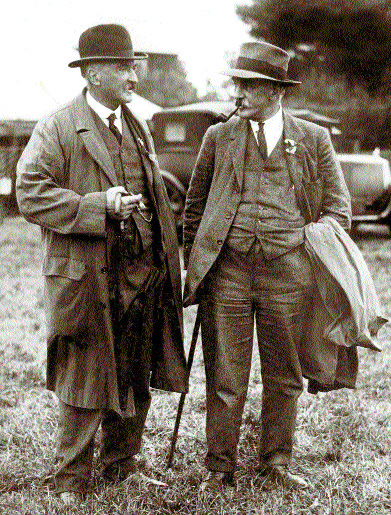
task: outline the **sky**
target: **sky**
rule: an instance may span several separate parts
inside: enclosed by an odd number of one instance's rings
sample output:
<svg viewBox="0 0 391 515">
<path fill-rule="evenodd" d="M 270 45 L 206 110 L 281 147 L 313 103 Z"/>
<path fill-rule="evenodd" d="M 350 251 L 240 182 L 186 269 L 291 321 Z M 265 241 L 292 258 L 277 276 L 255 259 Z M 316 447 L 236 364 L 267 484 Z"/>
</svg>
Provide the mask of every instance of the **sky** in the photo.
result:
<svg viewBox="0 0 391 515">
<path fill-rule="evenodd" d="M 237 4 L 248 4 L 251 0 L 141 0 L 137 2 L 121 0 L 9 0 L 0 20 L 0 40 L 2 51 L 2 83 L 0 87 L 0 119 L 25 118 L 35 119 L 72 98 L 83 88 L 84 82 L 78 70 L 69 68 L 67 63 L 79 57 L 76 51 L 80 34 L 89 27 L 102 23 L 120 23 L 127 27 L 131 35 L 135 50 L 158 51 L 177 53 L 187 72 L 189 80 L 203 93 L 208 78 L 215 86 L 225 79 L 218 73 L 226 67 L 225 59 L 226 53 L 237 51 L 241 43 L 251 40 L 248 34 L 249 27 L 241 22 L 235 12 Z"/>
</svg>

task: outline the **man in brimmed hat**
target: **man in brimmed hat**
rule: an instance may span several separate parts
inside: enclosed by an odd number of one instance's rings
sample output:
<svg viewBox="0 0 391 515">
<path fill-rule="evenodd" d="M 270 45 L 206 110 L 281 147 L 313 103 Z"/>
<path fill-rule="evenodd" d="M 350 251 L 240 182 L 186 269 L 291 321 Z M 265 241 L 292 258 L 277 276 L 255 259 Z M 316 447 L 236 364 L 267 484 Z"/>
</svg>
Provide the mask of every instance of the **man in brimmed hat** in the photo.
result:
<svg viewBox="0 0 391 515">
<path fill-rule="evenodd" d="M 288 469 L 291 459 L 298 398 L 303 390 L 303 378 L 298 349 L 305 339 L 306 323 L 314 289 L 314 277 L 304 246 L 304 229 L 306 224 L 332 217 L 347 229 L 350 224 L 350 204 L 349 195 L 327 130 L 308 122 L 294 118 L 282 109 L 281 102 L 285 89 L 299 83 L 287 77 L 289 54 L 282 49 L 264 42 L 242 44 L 235 66 L 223 73 L 233 78 L 236 95 L 241 102 L 237 117 L 211 127 L 206 131 L 191 180 L 185 206 L 184 231 L 185 264 L 188 268 L 185 289 L 185 306 L 200 302 L 202 337 L 207 384 L 206 389 L 207 414 L 206 427 L 208 449 L 206 463 L 209 473 L 202 486 L 214 488 L 233 483 L 240 426 L 248 385 L 253 345 L 254 319 L 256 324 L 263 386 L 259 451 L 259 473 L 275 478 L 288 486 L 306 487 L 308 482 Z"/>
<path fill-rule="evenodd" d="M 142 433 L 150 402 L 150 374 L 152 387 L 179 392 L 186 392 L 188 379 L 184 354 L 180 271 L 176 231 L 169 202 L 156 159 L 151 136 L 146 124 L 127 107 L 136 85 L 135 62 L 148 56 L 134 52 L 129 32 L 118 24 L 105 24 L 90 28 L 81 35 L 79 42 L 80 59 L 70 63 L 69 67 L 79 67 L 88 85 L 82 94 L 38 123 L 18 164 L 17 195 L 20 209 L 26 219 L 41 226 L 44 247 L 45 305 L 48 329 L 47 385 L 59 398 L 60 415 L 58 456 L 59 466 L 55 476 L 56 489 L 65 503 L 73 502 L 78 494 L 86 491 L 91 474 L 95 435 L 101 423 L 102 431 L 100 456 L 104 477 L 109 480 L 123 479 L 136 470 L 135 456 L 140 450 Z"/>
</svg>

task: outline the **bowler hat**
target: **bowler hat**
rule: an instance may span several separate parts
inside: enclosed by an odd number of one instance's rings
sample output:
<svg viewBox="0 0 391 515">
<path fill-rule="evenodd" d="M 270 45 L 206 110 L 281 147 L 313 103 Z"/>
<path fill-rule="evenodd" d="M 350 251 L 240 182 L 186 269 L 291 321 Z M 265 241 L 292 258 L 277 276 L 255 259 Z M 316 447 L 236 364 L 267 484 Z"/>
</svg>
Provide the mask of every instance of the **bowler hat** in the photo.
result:
<svg viewBox="0 0 391 515">
<path fill-rule="evenodd" d="M 249 42 L 241 45 L 238 57 L 234 66 L 230 69 L 222 72 L 224 74 L 233 77 L 248 79 L 265 79 L 280 83 L 286 86 L 292 86 L 301 83 L 287 78 L 288 65 L 290 58 L 289 54 L 284 50 L 271 44 L 264 42 Z"/>
<path fill-rule="evenodd" d="M 146 59 L 147 55 L 142 53 L 133 51 L 133 47 L 129 33 L 125 27 L 115 24 L 102 24 L 90 28 L 83 32 L 80 37 L 78 50 L 80 55 L 80 59 L 71 62 L 68 66 L 72 68 L 79 67 L 82 63 L 90 61 L 115 60 L 122 60 L 126 59 L 133 60 Z"/>
</svg>

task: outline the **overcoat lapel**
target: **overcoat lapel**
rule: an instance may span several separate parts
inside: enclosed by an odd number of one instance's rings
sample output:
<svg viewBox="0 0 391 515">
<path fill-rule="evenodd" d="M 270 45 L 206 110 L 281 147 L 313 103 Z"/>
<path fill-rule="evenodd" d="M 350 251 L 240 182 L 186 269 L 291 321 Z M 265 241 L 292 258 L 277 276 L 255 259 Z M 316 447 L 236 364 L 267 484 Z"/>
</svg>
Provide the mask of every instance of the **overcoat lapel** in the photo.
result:
<svg viewBox="0 0 391 515">
<path fill-rule="evenodd" d="M 136 143 L 140 153 L 147 179 L 148 188 L 156 211 L 159 213 L 160 204 L 157 200 L 156 189 L 156 179 L 154 171 L 154 165 L 157 165 L 157 160 L 154 149 L 152 138 L 147 123 L 136 115 L 128 106 L 123 106 L 123 114 L 125 119 L 129 126 L 133 127 L 133 131 L 136 132 Z"/>
<path fill-rule="evenodd" d="M 143 162 L 147 175 L 151 193 L 157 201 L 155 206 L 158 213 L 163 214 L 165 219 L 169 218 L 171 210 L 167 196 L 162 195 L 162 192 L 165 188 L 160 172 L 158 162 L 153 143 L 148 126 L 145 121 L 137 116 L 127 107 L 128 114 L 129 112 L 132 117 L 134 122 L 139 125 L 139 129 L 143 137 L 141 139 L 142 144 L 139 142 L 141 149 L 140 149 Z"/>
<path fill-rule="evenodd" d="M 117 187 L 118 183 L 113 163 L 108 150 L 97 128 L 92 115 L 91 110 L 85 98 L 85 89 L 82 94 L 77 97 L 74 102 L 72 115 L 75 121 L 76 130 L 82 139 L 87 151 L 100 167 L 112 185 Z"/>
<path fill-rule="evenodd" d="M 148 124 L 140 118 L 126 105 L 122 107 L 125 120 L 135 128 L 138 134 L 137 139 L 137 144 L 146 173 L 150 189 L 153 189 L 153 172 L 151 164 L 151 158 L 153 161 L 154 155 L 154 151 L 150 141 Z"/>
<path fill-rule="evenodd" d="M 169 200 L 159 167 L 158 161 L 155 152 L 153 141 L 147 124 L 126 106 L 124 110 L 124 115 L 136 128 L 140 133 L 141 143 L 138 141 L 140 151 L 147 176 L 152 198 L 155 204 L 155 208 L 158 215 L 158 219 L 162 232 L 164 241 L 163 242 L 165 249 L 170 255 L 170 259 L 168 259 L 168 266 L 173 283 L 177 274 L 174 267 L 179 267 L 178 256 L 178 243 L 175 224 Z M 180 278 L 178 284 L 173 286 L 174 297 L 178 313 L 182 313 Z M 181 316 L 180 315 L 181 330 L 183 335 L 183 328 Z"/>
</svg>

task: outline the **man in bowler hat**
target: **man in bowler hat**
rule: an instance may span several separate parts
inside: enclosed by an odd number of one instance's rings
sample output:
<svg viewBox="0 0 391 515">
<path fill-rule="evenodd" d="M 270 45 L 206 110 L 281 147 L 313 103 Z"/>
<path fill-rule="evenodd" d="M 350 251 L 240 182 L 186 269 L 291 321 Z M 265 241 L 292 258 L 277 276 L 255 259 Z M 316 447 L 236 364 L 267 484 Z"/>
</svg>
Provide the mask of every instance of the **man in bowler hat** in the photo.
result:
<svg viewBox="0 0 391 515">
<path fill-rule="evenodd" d="M 151 135 L 145 122 L 137 117 L 128 106 L 137 83 L 135 68 L 137 61 L 148 56 L 133 51 L 130 35 L 124 27 L 115 23 L 91 27 L 79 37 L 79 59 L 68 64 L 72 68 L 79 67 L 87 85 L 80 95 L 38 123 L 18 164 L 17 195 L 20 210 L 27 220 L 41 226 L 44 252 L 43 273 L 45 280 L 44 298 L 48 330 L 47 386 L 59 398 L 58 468 L 55 475 L 55 488 L 65 503 L 70 503 L 86 491 L 91 474 L 95 434 L 101 424 L 102 430 L 100 458 L 104 477 L 108 480 L 121 480 L 136 471 L 135 455 L 140 451 L 142 434 L 150 402 L 149 386 L 170 391 L 186 392 L 188 380 L 184 355 L 180 273 L 176 230 L 169 202 L 156 159 Z"/>
<path fill-rule="evenodd" d="M 264 42 L 242 44 L 235 66 L 224 72 L 233 79 L 236 95 L 242 102 L 237 116 L 209 128 L 204 138 L 191 180 L 186 201 L 184 224 L 184 249 L 187 271 L 184 306 L 200 302 L 201 327 L 206 377 L 206 398 L 207 406 L 206 429 L 208 447 L 206 465 L 209 472 L 202 487 L 217 488 L 233 483 L 240 426 L 249 380 L 253 342 L 254 320 L 256 325 L 263 386 L 260 435 L 258 455 L 259 473 L 277 480 L 290 487 L 307 487 L 307 482 L 290 469 L 298 399 L 303 389 L 303 379 L 298 350 L 305 334 L 307 316 L 315 286 L 313 274 L 304 246 L 304 229 L 306 224 L 334 218 L 345 228 L 350 227 L 350 204 L 349 195 L 327 130 L 311 123 L 291 117 L 280 105 L 284 91 L 298 83 L 287 77 L 289 54 L 282 49 Z"/>
</svg>

